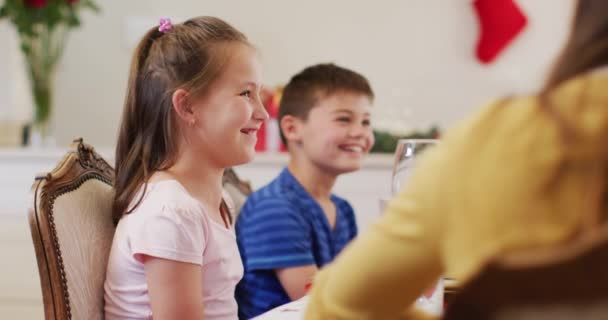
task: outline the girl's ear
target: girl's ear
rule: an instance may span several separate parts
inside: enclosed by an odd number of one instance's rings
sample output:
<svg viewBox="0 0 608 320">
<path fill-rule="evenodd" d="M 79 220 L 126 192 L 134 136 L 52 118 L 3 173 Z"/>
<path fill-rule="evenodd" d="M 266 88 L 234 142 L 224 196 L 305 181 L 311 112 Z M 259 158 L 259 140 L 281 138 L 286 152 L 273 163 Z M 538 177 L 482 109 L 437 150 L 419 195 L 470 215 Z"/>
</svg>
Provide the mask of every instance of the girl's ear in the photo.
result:
<svg viewBox="0 0 608 320">
<path fill-rule="evenodd" d="M 176 89 L 172 96 L 172 106 L 179 118 L 187 124 L 192 125 L 196 122 L 196 118 L 192 106 L 189 101 L 188 96 L 188 92 L 183 89 Z"/>
<path fill-rule="evenodd" d="M 293 143 L 297 144 L 301 143 L 302 139 L 302 120 L 292 115 L 286 115 L 282 117 L 279 125 L 284 136 L 289 145 Z"/>
</svg>

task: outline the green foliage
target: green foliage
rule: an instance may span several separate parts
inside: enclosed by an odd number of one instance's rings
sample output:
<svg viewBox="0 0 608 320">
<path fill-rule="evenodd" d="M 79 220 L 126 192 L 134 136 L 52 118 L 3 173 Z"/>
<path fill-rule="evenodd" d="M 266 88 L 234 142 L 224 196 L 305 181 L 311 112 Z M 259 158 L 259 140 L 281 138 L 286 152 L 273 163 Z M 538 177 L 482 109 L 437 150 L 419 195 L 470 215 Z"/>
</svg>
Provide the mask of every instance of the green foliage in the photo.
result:
<svg viewBox="0 0 608 320">
<path fill-rule="evenodd" d="M 92 0 L 6 0 L 0 7 L 0 19 L 8 19 L 15 27 L 19 37 L 20 48 L 25 57 L 33 97 L 36 104 L 35 123 L 43 123 L 47 121 L 51 112 L 52 90 L 52 76 L 56 65 L 62 55 L 66 42 L 67 34 L 69 30 L 80 26 L 80 19 L 79 14 L 84 8 L 96 12 L 100 11 Z"/>
<path fill-rule="evenodd" d="M 434 126 L 427 131 L 416 131 L 408 134 L 402 135 L 394 135 L 386 131 L 374 130 L 375 143 L 371 150 L 372 153 L 393 153 L 395 150 L 399 139 L 438 139 L 440 135 L 440 131 L 438 127 Z"/>
<path fill-rule="evenodd" d="M 79 12 L 84 8 L 97 12 L 100 10 L 92 0 L 71 0 L 5 0 L 0 10 L 0 18 L 8 18 L 15 27 L 21 37 L 38 37 L 43 32 L 53 31 L 57 27 L 62 26 L 70 28 L 76 27 L 80 25 Z"/>
</svg>

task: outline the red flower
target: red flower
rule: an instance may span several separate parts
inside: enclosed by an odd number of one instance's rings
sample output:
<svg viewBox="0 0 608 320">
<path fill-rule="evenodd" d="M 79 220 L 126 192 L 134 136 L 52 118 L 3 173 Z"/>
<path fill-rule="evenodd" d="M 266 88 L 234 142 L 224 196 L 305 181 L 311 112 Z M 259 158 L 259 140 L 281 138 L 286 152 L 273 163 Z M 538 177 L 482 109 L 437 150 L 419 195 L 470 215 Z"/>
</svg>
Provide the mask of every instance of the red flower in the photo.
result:
<svg viewBox="0 0 608 320">
<path fill-rule="evenodd" d="M 41 8 L 42 8 L 47 5 L 48 1 L 49 0 L 25 0 L 25 2 L 26 6 L 38 9 Z"/>
<path fill-rule="evenodd" d="M 67 0 L 67 3 L 70 5 L 72 5 L 78 2 L 80 0 Z"/>
</svg>

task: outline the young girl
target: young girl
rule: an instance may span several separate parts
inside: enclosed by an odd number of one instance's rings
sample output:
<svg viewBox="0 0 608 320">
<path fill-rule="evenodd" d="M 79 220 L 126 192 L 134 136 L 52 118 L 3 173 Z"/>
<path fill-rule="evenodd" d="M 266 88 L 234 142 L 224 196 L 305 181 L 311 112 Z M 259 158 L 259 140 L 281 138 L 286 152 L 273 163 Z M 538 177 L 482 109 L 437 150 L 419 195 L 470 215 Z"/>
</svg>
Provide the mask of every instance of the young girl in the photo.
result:
<svg viewBox="0 0 608 320">
<path fill-rule="evenodd" d="M 135 52 L 130 74 L 124 110 L 116 151 L 116 170 L 114 216 L 118 223 L 109 259 L 105 284 L 105 319 L 235 319 L 238 313 L 233 291 L 243 272 L 230 215 L 222 198 L 221 178 L 225 167 L 246 163 L 253 158 L 257 130 L 268 116 L 259 98 L 261 86 L 260 64 L 254 50 L 244 35 L 220 19 L 209 17 L 198 17 L 173 26 L 168 19 L 164 19 L 144 36 Z"/>
</svg>

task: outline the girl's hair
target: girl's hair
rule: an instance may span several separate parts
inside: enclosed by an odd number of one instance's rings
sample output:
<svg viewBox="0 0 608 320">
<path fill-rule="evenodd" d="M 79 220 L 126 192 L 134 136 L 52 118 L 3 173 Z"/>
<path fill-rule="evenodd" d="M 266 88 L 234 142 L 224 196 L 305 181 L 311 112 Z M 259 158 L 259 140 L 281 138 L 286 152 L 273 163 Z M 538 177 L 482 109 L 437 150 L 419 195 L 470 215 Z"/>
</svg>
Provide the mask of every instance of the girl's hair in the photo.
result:
<svg viewBox="0 0 608 320">
<path fill-rule="evenodd" d="M 570 140 L 575 134 L 573 129 L 563 115 L 555 110 L 551 97 L 551 91 L 566 81 L 601 66 L 608 66 L 608 0 L 579 0 L 576 5 L 568 39 L 560 54 L 556 60 L 543 88 L 538 96 L 540 107 L 552 117 L 560 127 L 562 136 L 565 141 Z"/>
<path fill-rule="evenodd" d="M 539 105 L 558 125 L 562 139 L 564 143 L 576 143 L 577 131 L 568 120 L 562 112 L 557 111 L 551 96 L 551 91 L 565 82 L 571 79 L 597 68 L 608 65 L 608 0 L 578 0 L 576 6 L 569 36 L 564 48 L 557 59 L 539 96 Z M 604 217 L 605 205 L 607 197 L 603 185 L 597 185 L 596 190 L 602 202 L 596 207 L 596 212 L 585 213 L 583 220 L 586 227 L 582 230 L 599 225 Z M 562 166 L 555 174 L 553 179 L 559 179 L 568 167 Z M 579 96 L 579 103 L 584 103 L 584 93 Z"/>
<path fill-rule="evenodd" d="M 187 90 L 190 98 L 195 99 L 207 93 L 210 84 L 219 76 L 230 57 L 227 45 L 233 43 L 249 44 L 245 36 L 233 27 L 220 19 L 212 17 L 197 17 L 180 24 L 173 25 L 169 30 L 161 29 L 157 26 L 149 30 L 140 42 L 133 56 L 124 106 L 115 155 L 115 196 L 113 204 L 113 216 L 115 223 L 125 214 L 129 213 L 137 207 L 143 198 L 149 177 L 153 172 L 168 168 L 174 163 L 177 150 L 177 142 L 176 135 L 179 131 L 176 116 L 172 106 L 172 93 L 179 88 Z M 136 203 L 130 207 L 139 189 L 143 184 L 144 190 Z M 225 209 L 224 202 L 221 207 Z"/>
<path fill-rule="evenodd" d="M 601 66 L 608 66 L 608 1 L 604 0 L 579 0 L 576 7 L 569 37 L 546 82 L 544 90 L 546 92 L 554 88 L 563 82 L 576 76 Z"/>
</svg>

